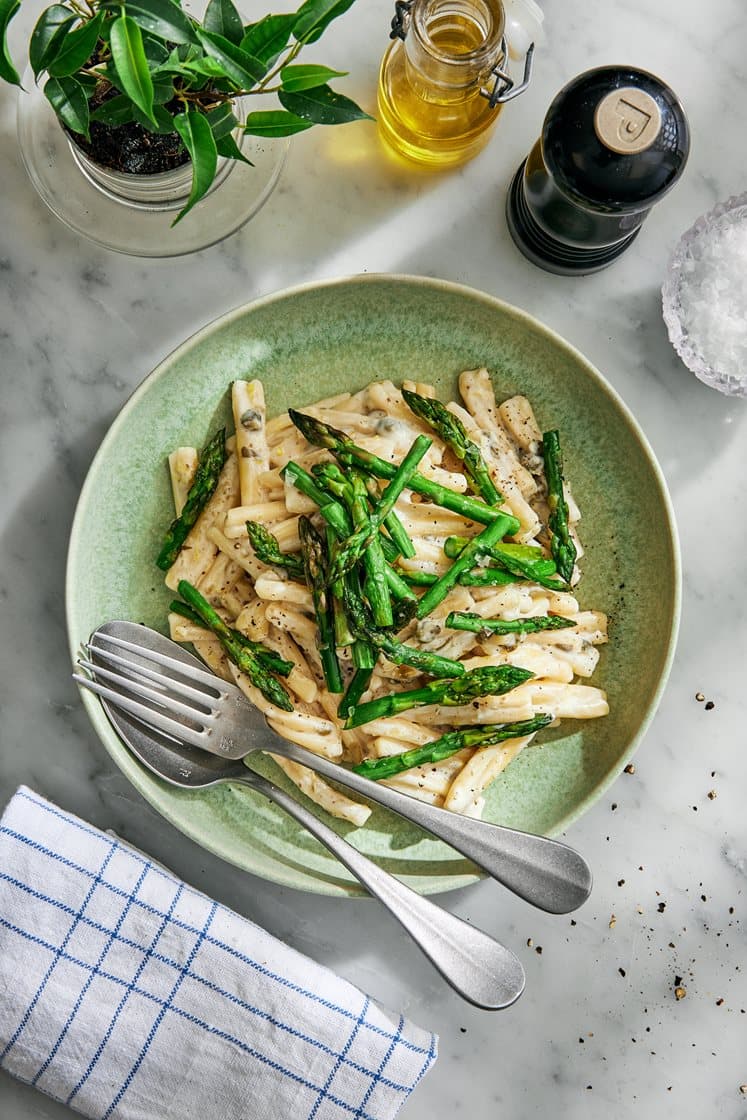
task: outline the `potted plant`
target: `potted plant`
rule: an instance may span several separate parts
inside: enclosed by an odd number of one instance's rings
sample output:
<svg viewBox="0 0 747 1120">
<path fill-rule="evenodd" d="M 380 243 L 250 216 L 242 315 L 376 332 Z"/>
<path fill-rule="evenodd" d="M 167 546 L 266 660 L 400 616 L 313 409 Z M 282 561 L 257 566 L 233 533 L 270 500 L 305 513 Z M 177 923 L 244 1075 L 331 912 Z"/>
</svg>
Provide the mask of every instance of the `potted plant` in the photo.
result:
<svg viewBox="0 0 747 1120">
<path fill-rule="evenodd" d="M 297 62 L 302 49 L 320 38 L 329 24 L 348 9 L 355 0 L 306 0 L 294 13 L 266 15 L 246 25 L 231 0 L 210 0 L 202 21 L 187 13 L 176 0 L 62 0 L 44 9 L 29 39 L 29 63 L 37 82 L 44 81 L 43 92 L 78 153 L 98 167 L 115 173 L 147 177 L 191 164 L 191 189 L 172 225 L 180 221 L 214 184 L 220 160 L 250 162 L 236 141 L 245 133 L 257 137 L 287 137 L 317 124 L 332 125 L 368 118 L 355 102 L 330 88 L 329 82 L 345 75 L 322 65 Z M 6 32 L 21 0 L 0 0 L 0 78 L 20 86 L 21 80 L 8 52 Z M 281 107 L 243 113 L 243 99 L 276 93 Z"/>
</svg>

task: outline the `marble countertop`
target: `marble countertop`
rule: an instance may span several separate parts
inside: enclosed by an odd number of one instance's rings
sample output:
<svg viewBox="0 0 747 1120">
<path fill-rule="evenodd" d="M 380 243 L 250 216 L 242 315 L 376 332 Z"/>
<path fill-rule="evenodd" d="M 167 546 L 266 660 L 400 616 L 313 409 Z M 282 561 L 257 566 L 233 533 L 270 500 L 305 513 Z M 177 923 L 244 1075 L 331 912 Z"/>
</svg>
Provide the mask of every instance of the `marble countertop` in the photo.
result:
<svg viewBox="0 0 747 1120">
<path fill-rule="evenodd" d="M 406 1120 L 465 1115 L 472 1120 L 662 1116 L 744 1118 L 747 1112 L 747 959 L 744 934 L 747 909 L 745 602 L 741 591 L 747 551 L 747 405 L 701 386 L 674 357 L 661 322 L 659 291 L 666 259 L 679 235 L 701 212 L 747 186 L 744 122 L 747 32 L 741 0 L 659 0 L 658 4 L 547 0 L 546 36 L 530 91 L 505 111 L 489 148 L 458 173 L 425 179 L 383 158 L 372 127 L 351 126 L 344 145 L 321 129 L 296 139 L 281 184 L 260 214 L 236 236 L 194 257 L 156 262 L 115 255 L 71 234 L 43 207 L 26 179 L 15 140 L 15 94 L 0 88 L 3 219 L 0 229 L 0 458 L 2 466 L 0 549 L 0 803 L 22 782 L 102 827 L 109 827 L 276 934 L 441 1035 L 441 1059 L 400 1114 Z M 241 874 L 190 843 L 147 806 L 114 767 L 93 733 L 70 680 L 63 598 L 65 551 L 77 496 L 93 453 L 125 398 L 157 361 L 194 330 L 231 307 L 288 284 L 367 271 L 397 271 L 461 281 L 517 304 L 565 336 L 597 365 L 640 420 L 666 474 L 679 523 L 684 565 L 684 607 L 678 651 L 668 688 L 634 764 L 567 837 L 590 858 L 596 881 L 591 901 L 573 919 L 544 916 L 486 882 L 442 900 L 519 951 L 528 973 L 527 991 L 515 1007 L 499 1016 L 472 1009 L 451 993 L 380 906 L 318 898 L 282 889 Z M 503 203 L 510 175 L 532 145 L 551 97 L 569 78 L 590 66 L 625 61 L 657 72 L 683 97 L 692 125 L 692 157 L 681 183 L 652 213 L 635 245 L 612 268 L 592 278 L 564 279 L 537 270 L 515 251 L 504 224 Z M 326 39 L 323 61 L 352 71 L 346 89 L 373 110 L 376 73 L 391 14 L 388 0 L 361 0 Z M 65 1109 L 1 1074 L 0 1111 L 3 1120 L 62 1119 Z M 12 32 L 16 46 L 42 6 L 28 1 Z M 361 905 L 366 905 L 366 938 L 358 932 Z M 675 1000 L 676 976 L 688 993 Z"/>
</svg>

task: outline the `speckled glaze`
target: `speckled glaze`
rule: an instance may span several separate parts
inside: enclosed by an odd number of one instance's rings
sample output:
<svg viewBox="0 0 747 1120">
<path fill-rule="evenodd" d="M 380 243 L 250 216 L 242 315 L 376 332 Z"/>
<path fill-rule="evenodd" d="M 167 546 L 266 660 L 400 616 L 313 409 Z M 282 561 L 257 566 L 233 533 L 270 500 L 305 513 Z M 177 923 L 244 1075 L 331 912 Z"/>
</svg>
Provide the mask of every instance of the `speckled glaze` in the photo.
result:
<svg viewBox="0 0 747 1120">
<path fill-rule="evenodd" d="M 264 380 L 270 414 L 381 378 L 431 380 L 444 400 L 455 396 L 458 372 L 485 363 L 491 372 L 499 399 L 519 391 L 531 398 L 541 426 L 561 428 L 566 472 L 582 510 L 583 579 L 577 593 L 583 607 L 603 609 L 610 617 L 610 639 L 592 683 L 607 689 L 612 713 L 604 720 L 566 721 L 524 752 L 489 791 L 485 816 L 490 820 L 545 834 L 560 833 L 601 795 L 633 753 L 658 704 L 673 655 L 679 615 L 680 579 L 677 535 L 664 479 L 643 434 L 618 396 L 583 356 L 535 319 L 491 297 L 457 285 L 413 277 L 366 276 L 284 291 L 231 312 L 194 335 L 159 365 L 133 394 L 105 437 L 82 490 L 71 537 L 67 576 L 68 630 L 73 652 L 96 626 L 109 618 L 130 618 L 164 630 L 169 595 L 153 562 L 171 507 L 166 455 L 177 444 L 202 444 L 219 422 L 230 419 L 228 384 L 239 376 Z M 96 699 L 82 697 L 105 748 L 141 793 L 173 824 L 221 857 L 274 882 L 332 895 L 359 895 L 357 884 L 310 836 L 255 793 L 227 786 L 197 794 L 170 789 L 134 762 L 115 735 Z M 393 815 L 377 810 L 363 830 L 326 818 L 359 848 L 422 892 L 437 892 L 465 885 L 478 877 L 469 863 Z M 267 759 L 262 770 L 287 787 L 279 770 Z"/>
</svg>

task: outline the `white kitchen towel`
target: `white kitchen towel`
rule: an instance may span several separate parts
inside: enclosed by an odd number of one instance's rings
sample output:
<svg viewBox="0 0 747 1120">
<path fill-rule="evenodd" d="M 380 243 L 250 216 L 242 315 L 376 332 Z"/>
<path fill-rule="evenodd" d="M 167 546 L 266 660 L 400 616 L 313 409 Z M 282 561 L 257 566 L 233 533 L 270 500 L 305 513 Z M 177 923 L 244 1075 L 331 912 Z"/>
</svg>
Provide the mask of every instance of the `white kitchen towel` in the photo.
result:
<svg viewBox="0 0 747 1120">
<path fill-rule="evenodd" d="M 21 787 L 0 819 L 0 1066 L 88 1117 L 107 1120 L 390 1120 L 436 1058 L 436 1037 L 383 1009 L 352 985 L 183 882 L 148 857 Z"/>
</svg>

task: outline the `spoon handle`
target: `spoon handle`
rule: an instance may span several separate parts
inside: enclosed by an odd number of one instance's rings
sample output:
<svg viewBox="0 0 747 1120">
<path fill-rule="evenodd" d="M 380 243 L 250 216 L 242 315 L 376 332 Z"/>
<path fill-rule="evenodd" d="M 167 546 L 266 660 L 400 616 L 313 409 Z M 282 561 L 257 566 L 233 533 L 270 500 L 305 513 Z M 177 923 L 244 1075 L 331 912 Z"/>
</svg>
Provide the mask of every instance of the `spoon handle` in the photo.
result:
<svg viewBox="0 0 747 1120">
<path fill-rule="evenodd" d="M 550 913 L 563 914 L 577 909 L 589 896 L 592 885 L 591 871 L 583 857 L 573 849 L 558 841 L 467 817 L 427 804 L 380 783 L 356 774 L 335 763 L 279 738 L 268 748 L 292 759 L 402 816 L 445 842 L 469 859 L 491 877 L 531 904 Z"/>
<path fill-rule="evenodd" d="M 483 1009 L 498 1010 L 510 1006 L 522 993 L 525 982 L 523 966 L 515 955 L 488 935 L 434 904 L 376 865 L 284 791 L 260 776 L 252 773 L 244 777 L 225 779 L 250 786 L 276 803 L 313 835 L 343 863 L 371 894 L 380 900 L 406 930 L 444 978 L 463 998 Z"/>
</svg>

